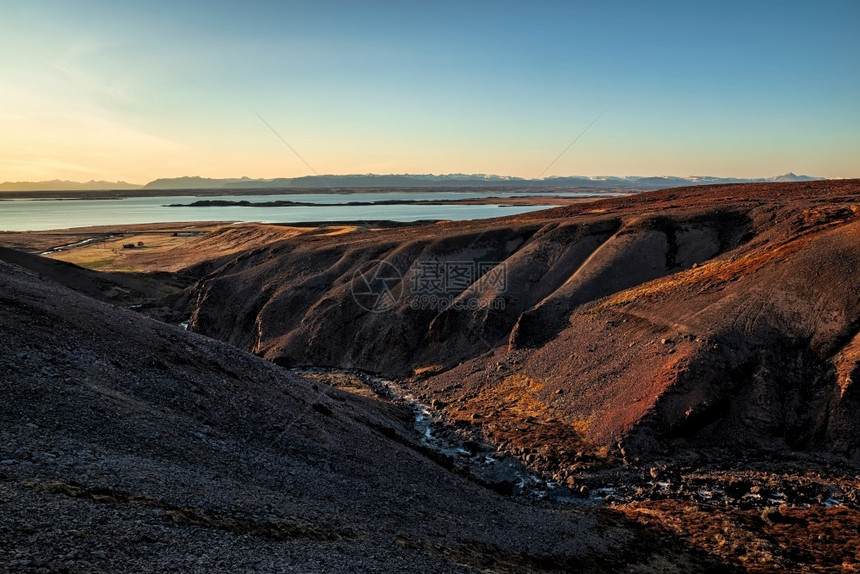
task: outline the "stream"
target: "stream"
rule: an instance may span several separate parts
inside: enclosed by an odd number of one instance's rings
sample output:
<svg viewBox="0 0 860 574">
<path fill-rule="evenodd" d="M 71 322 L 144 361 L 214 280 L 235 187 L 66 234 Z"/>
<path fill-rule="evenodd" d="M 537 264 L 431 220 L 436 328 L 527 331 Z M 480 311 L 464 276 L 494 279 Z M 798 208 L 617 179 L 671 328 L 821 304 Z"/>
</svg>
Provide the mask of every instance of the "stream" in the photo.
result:
<svg viewBox="0 0 860 574">
<path fill-rule="evenodd" d="M 580 506 L 598 506 L 642 500 L 686 500 L 702 505 L 748 509 L 763 509 L 784 504 L 838 506 L 846 504 L 859 509 L 855 482 L 839 475 L 814 477 L 784 468 L 782 460 L 756 468 L 742 462 L 738 466 L 709 463 L 689 465 L 670 461 L 647 463 L 643 466 L 627 464 L 589 470 L 577 476 L 576 485 L 585 485 L 587 494 L 583 495 L 525 466 L 515 457 L 500 451 L 481 437 L 479 432 L 453 424 L 437 409 L 422 403 L 395 381 L 360 371 L 300 366 L 289 371 L 335 387 L 360 387 L 371 391 L 376 397 L 409 410 L 412 428 L 402 428 L 390 437 L 410 446 L 450 471 L 504 495 Z"/>
<path fill-rule="evenodd" d="M 457 472 L 468 476 L 475 481 L 501 493 L 575 504 L 604 503 L 600 492 L 588 498 L 580 497 L 559 483 L 546 479 L 523 465 L 519 461 L 448 423 L 441 414 L 418 400 L 393 381 L 359 371 L 309 367 L 290 368 L 292 373 L 309 376 L 330 375 L 344 376 L 361 383 L 383 399 L 408 408 L 413 414 L 413 439 L 422 447 L 434 453 Z"/>
</svg>

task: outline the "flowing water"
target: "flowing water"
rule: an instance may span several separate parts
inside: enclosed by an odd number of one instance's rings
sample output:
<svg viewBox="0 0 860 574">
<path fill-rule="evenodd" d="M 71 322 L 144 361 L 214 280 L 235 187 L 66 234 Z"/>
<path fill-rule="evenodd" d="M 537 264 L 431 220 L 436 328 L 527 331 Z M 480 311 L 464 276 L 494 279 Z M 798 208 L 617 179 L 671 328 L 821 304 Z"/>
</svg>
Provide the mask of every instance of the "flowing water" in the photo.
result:
<svg viewBox="0 0 860 574">
<path fill-rule="evenodd" d="M 511 457 L 482 442 L 474 440 L 449 424 L 439 412 L 420 402 L 393 381 L 358 371 L 349 371 L 320 368 L 295 368 L 290 371 L 300 375 L 324 375 L 328 374 L 345 375 L 354 381 L 358 381 L 382 398 L 410 409 L 413 414 L 413 440 L 417 440 L 421 446 L 438 455 L 455 470 L 470 477 L 480 483 L 509 494 L 570 503 L 585 504 L 596 501 L 575 496 L 570 490 L 541 476 Z"/>
</svg>

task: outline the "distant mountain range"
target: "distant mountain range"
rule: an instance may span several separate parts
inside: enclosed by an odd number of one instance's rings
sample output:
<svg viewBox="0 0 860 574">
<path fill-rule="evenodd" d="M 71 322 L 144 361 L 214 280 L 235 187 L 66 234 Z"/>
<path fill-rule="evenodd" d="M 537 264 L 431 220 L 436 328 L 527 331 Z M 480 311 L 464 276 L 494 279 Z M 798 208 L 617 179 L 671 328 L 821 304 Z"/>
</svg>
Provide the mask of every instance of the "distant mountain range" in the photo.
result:
<svg viewBox="0 0 860 574">
<path fill-rule="evenodd" d="M 126 190 L 141 189 L 143 186 L 120 181 L 119 182 L 99 181 L 92 180 L 88 182 L 77 182 L 62 180 L 50 180 L 52 181 L 29 182 L 8 182 L 0 183 L 0 192 L 5 191 L 62 191 L 85 190 Z"/>
<path fill-rule="evenodd" d="M 12 182 L 0 183 L 0 191 L 31 191 L 169 189 L 283 189 L 375 188 L 394 187 L 405 188 L 428 187 L 569 188 L 581 188 L 612 191 L 617 190 L 651 190 L 672 187 L 707 184 L 812 181 L 824 178 L 789 173 L 771 178 L 725 178 L 709 176 L 676 177 L 604 176 L 591 177 L 583 176 L 571 176 L 530 179 L 516 177 L 479 174 L 451 174 L 443 175 L 421 174 L 403 174 L 381 175 L 371 174 L 307 176 L 292 178 L 254 179 L 245 177 L 216 179 L 193 176 L 157 179 L 144 185 L 139 185 L 122 182 L 92 181 L 84 183 L 58 180 L 37 182 Z"/>
</svg>

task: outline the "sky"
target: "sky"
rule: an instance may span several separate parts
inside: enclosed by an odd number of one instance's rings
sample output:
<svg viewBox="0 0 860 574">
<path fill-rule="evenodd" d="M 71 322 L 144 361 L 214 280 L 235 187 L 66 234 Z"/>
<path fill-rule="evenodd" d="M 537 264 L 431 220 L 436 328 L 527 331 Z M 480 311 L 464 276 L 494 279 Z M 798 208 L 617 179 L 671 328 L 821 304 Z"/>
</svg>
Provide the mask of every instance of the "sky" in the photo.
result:
<svg viewBox="0 0 860 574">
<path fill-rule="evenodd" d="M 157 178 L 183 176 L 272 178 L 319 174 L 380 173 L 482 173 L 532 178 L 559 175 L 707 175 L 733 177 L 765 177 L 790 172 L 826 177 L 860 177 L 860 0 L 709 2 L 464 1 L 200 1 L 0 0 L 0 181 L 103 180 L 143 183 Z"/>
</svg>

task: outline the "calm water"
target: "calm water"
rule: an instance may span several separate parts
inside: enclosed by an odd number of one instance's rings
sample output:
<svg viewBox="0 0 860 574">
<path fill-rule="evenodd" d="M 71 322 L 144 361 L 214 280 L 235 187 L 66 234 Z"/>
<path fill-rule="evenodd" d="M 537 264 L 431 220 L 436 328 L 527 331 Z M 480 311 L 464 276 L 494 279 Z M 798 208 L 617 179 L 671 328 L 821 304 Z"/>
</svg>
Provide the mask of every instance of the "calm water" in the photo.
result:
<svg viewBox="0 0 860 574">
<path fill-rule="evenodd" d="M 168 204 L 189 204 L 199 200 L 245 200 L 253 202 L 282 200 L 331 204 L 359 201 L 459 199 L 489 197 L 506 197 L 520 195 L 548 195 L 544 194 L 460 192 L 428 192 L 409 193 L 298 194 L 201 197 L 192 196 L 148 197 L 106 200 L 21 199 L 0 201 L 0 231 L 42 230 L 101 225 L 173 222 L 214 221 L 251 221 L 275 223 L 318 221 L 364 221 L 379 220 L 412 221 L 426 219 L 441 219 L 462 220 L 486 218 L 523 213 L 546 208 L 546 206 L 448 205 L 307 206 L 283 207 L 164 207 Z M 587 193 L 564 193 L 565 197 L 586 197 L 595 195 Z"/>
</svg>

